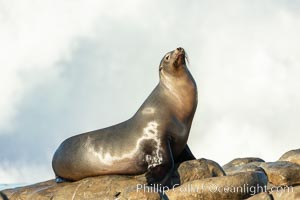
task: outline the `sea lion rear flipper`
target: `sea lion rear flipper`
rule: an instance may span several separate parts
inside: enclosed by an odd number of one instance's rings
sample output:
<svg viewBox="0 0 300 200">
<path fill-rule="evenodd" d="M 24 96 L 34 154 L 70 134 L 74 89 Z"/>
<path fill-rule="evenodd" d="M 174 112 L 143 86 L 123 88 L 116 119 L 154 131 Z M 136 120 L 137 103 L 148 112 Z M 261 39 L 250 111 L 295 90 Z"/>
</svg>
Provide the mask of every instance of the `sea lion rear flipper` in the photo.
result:
<svg viewBox="0 0 300 200">
<path fill-rule="evenodd" d="M 180 155 L 179 155 L 175 161 L 175 163 L 181 163 L 185 161 L 197 159 L 195 157 L 189 148 L 187 144 L 186 145 L 184 149 Z"/>
<path fill-rule="evenodd" d="M 57 183 L 69 182 L 70 181 L 66 179 L 58 176 L 56 176 L 55 181 Z"/>
</svg>

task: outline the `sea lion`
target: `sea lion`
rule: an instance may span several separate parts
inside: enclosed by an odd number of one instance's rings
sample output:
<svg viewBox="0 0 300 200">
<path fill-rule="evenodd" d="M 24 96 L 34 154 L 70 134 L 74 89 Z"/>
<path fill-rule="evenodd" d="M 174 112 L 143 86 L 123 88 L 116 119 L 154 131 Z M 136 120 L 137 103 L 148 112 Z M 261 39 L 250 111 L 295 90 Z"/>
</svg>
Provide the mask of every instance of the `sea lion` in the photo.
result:
<svg viewBox="0 0 300 200">
<path fill-rule="evenodd" d="M 179 47 L 165 55 L 162 59 L 159 66 L 159 75 L 160 79 L 159 83 L 145 101 L 132 118 L 119 124 L 74 136 L 67 139 L 61 144 L 54 154 L 52 162 L 52 166 L 56 176 L 68 180 L 74 181 L 93 176 L 101 175 L 116 174 L 137 175 L 147 172 L 148 180 L 156 182 L 167 178 L 170 171 L 174 170 L 174 162 L 181 162 L 187 160 L 195 159 L 187 146 L 187 142 L 192 122 L 197 105 L 197 89 L 196 84 L 186 65 L 186 54 L 183 48 Z"/>
</svg>

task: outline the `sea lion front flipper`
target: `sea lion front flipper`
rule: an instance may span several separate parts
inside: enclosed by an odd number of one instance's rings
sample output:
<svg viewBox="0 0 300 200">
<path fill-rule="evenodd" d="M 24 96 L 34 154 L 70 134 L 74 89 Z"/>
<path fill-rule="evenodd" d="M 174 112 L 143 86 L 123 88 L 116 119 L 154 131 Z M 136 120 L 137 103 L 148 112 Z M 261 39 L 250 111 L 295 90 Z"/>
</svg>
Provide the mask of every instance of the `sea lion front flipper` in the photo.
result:
<svg viewBox="0 0 300 200">
<path fill-rule="evenodd" d="M 149 168 L 147 173 L 146 174 L 148 185 L 156 184 L 167 185 L 168 181 L 171 177 L 173 173 L 175 166 L 173 155 L 170 142 L 171 142 L 169 138 L 166 143 L 167 148 L 166 148 L 168 152 L 165 152 L 164 156 L 163 154 L 163 160 L 161 164 L 154 167 L 151 167 Z"/>
<path fill-rule="evenodd" d="M 186 145 L 184 149 L 180 155 L 176 158 L 175 163 L 178 164 L 176 163 L 181 163 L 185 161 L 192 160 L 196 159 L 196 158 L 191 151 L 187 144 Z"/>
<path fill-rule="evenodd" d="M 165 185 L 167 185 L 168 180 L 170 179 L 174 171 L 175 165 L 172 151 L 171 146 L 170 142 L 171 143 L 170 139 L 169 138 L 167 141 L 167 144 L 170 158 L 171 166 L 171 167 L 169 171 L 160 182 L 160 184 Z"/>
</svg>

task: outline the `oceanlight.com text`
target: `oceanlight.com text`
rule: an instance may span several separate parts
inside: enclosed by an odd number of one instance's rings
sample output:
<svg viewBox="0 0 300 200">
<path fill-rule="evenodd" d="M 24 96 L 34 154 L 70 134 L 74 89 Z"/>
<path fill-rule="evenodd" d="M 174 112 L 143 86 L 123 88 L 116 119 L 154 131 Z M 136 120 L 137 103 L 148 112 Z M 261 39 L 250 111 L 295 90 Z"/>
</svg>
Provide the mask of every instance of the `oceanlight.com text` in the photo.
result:
<svg viewBox="0 0 300 200">
<path fill-rule="evenodd" d="M 294 191 L 292 186 L 285 186 L 273 187 L 267 188 L 267 186 L 256 185 L 252 185 L 244 184 L 240 186 L 235 186 L 231 185 L 225 186 L 221 186 L 214 184 L 200 184 L 202 185 L 197 184 L 193 185 L 194 184 L 186 184 L 179 187 L 178 188 L 179 184 L 175 184 L 175 185 L 171 187 L 160 185 L 162 184 L 153 184 L 149 185 L 143 184 L 138 184 L 136 188 L 137 193 L 138 192 L 159 192 L 164 194 L 168 191 L 177 189 L 176 190 L 177 192 L 188 193 L 201 193 L 205 192 L 218 193 L 246 193 L 252 195 L 254 195 L 260 192 L 265 192 L 269 191 L 269 192 L 282 194 L 283 193 L 289 193 Z"/>
</svg>

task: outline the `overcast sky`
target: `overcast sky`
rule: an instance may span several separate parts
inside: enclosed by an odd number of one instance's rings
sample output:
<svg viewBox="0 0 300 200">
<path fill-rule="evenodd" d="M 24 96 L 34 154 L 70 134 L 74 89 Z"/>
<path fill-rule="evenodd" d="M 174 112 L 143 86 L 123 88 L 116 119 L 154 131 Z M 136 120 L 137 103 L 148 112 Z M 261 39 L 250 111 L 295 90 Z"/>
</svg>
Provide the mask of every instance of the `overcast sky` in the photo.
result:
<svg viewBox="0 0 300 200">
<path fill-rule="evenodd" d="M 158 83 L 158 66 L 161 59 L 166 52 L 181 46 L 187 51 L 190 59 L 190 70 L 198 85 L 199 101 L 188 143 L 196 156 L 214 160 L 222 165 L 236 157 L 253 156 L 261 157 L 267 161 L 275 161 L 285 152 L 291 149 L 300 148 L 300 37 L 300 4 L 296 1 L 271 1 L 264 0 L 242 1 L 181 1 L 161 1 L 157 0 L 145 1 L 97 1 L 75 0 L 70 1 L 46 0 L 41 1 L 29 0 L 0 0 L 0 177 L 0 183 L 31 183 L 55 177 L 51 165 L 52 156 L 59 144 L 65 139 L 73 135 L 109 126 L 125 120 L 132 116 Z"/>
</svg>

